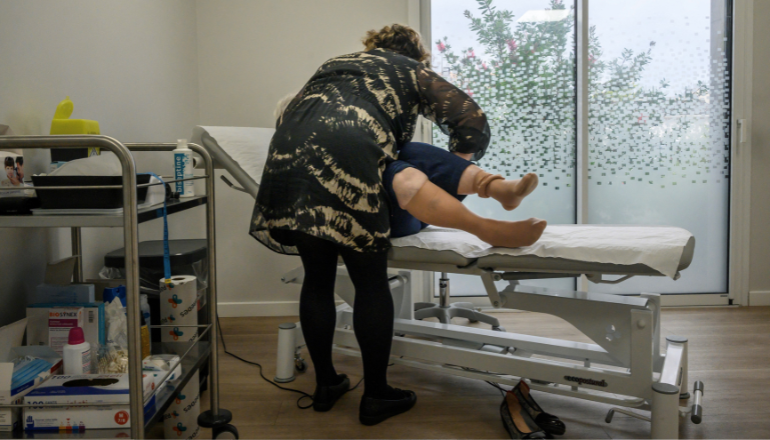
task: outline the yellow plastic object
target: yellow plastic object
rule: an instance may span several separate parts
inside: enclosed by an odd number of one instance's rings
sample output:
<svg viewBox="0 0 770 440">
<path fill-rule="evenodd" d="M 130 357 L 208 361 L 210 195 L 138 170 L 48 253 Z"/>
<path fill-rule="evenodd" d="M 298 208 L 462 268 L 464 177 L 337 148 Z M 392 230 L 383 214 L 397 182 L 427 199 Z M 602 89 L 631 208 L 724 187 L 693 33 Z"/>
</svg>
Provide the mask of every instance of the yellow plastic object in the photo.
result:
<svg viewBox="0 0 770 440">
<path fill-rule="evenodd" d="M 52 135 L 66 135 L 87 134 L 91 135 L 100 134 L 99 124 L 97 121 L 81 119 L 69 119 L 74 109 L 74 105 L 67 95 L 65 100 L 61 101 L 58 105 L 52 123 L 50 133 Z M 88 148 L 88 156 L 99 155 L 100 153 L 99 148 Z"/>
</svg>

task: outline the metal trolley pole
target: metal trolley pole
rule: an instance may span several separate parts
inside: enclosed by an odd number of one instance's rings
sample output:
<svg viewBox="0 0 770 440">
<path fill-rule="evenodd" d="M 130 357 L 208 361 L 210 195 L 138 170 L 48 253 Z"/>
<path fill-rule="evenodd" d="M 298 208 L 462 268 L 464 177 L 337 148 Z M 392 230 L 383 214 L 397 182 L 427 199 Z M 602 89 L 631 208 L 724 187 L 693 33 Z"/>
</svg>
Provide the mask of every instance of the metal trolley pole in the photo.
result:
<svg viewBox="0 0 770 440">
<path fill-rule="evenodd" d="M 189 143 L 188 147 L 201 156 L 203 160 L 206 174 L 206 192 L 207 196 L 206 211 L 207 241 L 209 272 L 208 303 L 210 331 L 210 348 L 211 346 L 209 377 L 210 384 L 209 388 L 211 409 L 200 414 L 198 421 L 200 426 L 216 429 L 229 423 L 233 419 L 230 411 L 220 408 L 219 403 L 218 347 L 217 306 L 216 234 L 214 191 L 214 165 L 210 155 L 206 149 L 194 143 Z M 136 151 L 173 151 L 177 145 L 173 143 L 126 143 L 128 149 Z"/>
</svg>

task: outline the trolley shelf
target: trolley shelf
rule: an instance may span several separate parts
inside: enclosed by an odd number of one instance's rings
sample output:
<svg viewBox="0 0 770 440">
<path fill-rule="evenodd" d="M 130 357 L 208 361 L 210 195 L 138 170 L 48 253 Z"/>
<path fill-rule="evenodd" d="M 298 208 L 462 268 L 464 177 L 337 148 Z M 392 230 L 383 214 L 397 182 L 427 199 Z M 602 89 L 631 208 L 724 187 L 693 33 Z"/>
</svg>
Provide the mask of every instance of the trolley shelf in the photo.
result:
<svg viewBox="0 0 770 440">
<path fill-rule="evenodd" d="M 153 343 L 153 353 L 175 354 L 182 357 L 192 344 L 196 345 L 181 360 L 182 375 L 180 379 L 173 382 L 173 386 L 163 388 L 156 392 L 156 413 L 150 418 L 144 421 L 147 428 L 153 423 L 161 420 L 164 413 L 192 377 L 208 359 L 211 351 L 210 344 L 206 341 L 198 341 L 190 343 Z"/>
<path fill-rule="evenodd" d="M 124 217 L 122 213 L 115 215 L 19 215 L 0 216 L 0 227 L 26 228 L 33 227 L 123 227 Z M 167 202 L 167 213 L 171 214 L 207 204 L 207 196 L 197 196 L 189 198 L 171 200 Z M 162 204 L 138 209 L 138 224 L 162 217 Z"/>
<path fill-rule="evenodd" d="M 174 381 L 171 385 L 158 390 L 155 395 L 156 401 L 155 405 L 156 411 L 153 416 L 145 420 L 145 428 L 149 428 L 154 423 L 161 421 L 164 413 L 185 386 L 204 363 L 208 361 L 211 350 L 210 344 L 206 341 L 199 340 L 194 342 L 152 343 L 152 353 L 157 354 L 174 354 L 180 357 L 187 353 L 181 360 L 182 373 L 180 379 Z M 94 429 L 83 432 L 70 433 L 58 432 L 27 432 L 20 430 L 13 432 L 0 432 L 0 439 L 21 438 L 61 438 L 62 434 L 69 438 L 130 438 L 130 429 Z M 128 401 L 124 404 L 128 407 Z"/>
</svg>

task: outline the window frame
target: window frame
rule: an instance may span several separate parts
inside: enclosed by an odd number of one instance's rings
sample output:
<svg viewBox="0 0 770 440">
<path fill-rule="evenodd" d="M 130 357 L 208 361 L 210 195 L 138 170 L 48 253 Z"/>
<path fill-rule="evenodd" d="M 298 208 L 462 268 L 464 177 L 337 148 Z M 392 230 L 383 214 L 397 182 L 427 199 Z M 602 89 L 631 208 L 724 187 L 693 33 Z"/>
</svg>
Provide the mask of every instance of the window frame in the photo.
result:
<svg viewBox="0 0 770 440">
<path fill-rule="evenodd" d="M 662 294 L 662 306 L 705 306 L 748 305 L 749 273 L 749 238 L 751 159 L 751 129 L 753 42 L 753 0 L 722 0 L 731 2 L 732 10 L 731 106 L 730 169 L 728 243 L 728 291 L 723 293 L 695 294 Z M 588 89 L 588 46 L 580 43 L 587 40 L 590 21 L 588 12 L 590 0 L 576 0 L 577 66 L 577 129 L 576 224 L 586 224 L 588 217 L 588 99 L 587 95 Z M 431 0 L 407 0 L 408 25 L 419 31 L 426 42 L 432 45 L 431 24 Z M 434 301 L 437 295 L 433 272 L 425 272 L 414 281 L 423 286 L 424 298 L 414 298 L 421 301 Z M 424 142 L 431 142 L 431 123 L 422 117 L 414 138 Z M 486 296 L 452 296 L 484 308 L 491 307 Z M 589 283 L 584 275 L 575 281 L 579 290 L 587 291 Z"/>
</svg>

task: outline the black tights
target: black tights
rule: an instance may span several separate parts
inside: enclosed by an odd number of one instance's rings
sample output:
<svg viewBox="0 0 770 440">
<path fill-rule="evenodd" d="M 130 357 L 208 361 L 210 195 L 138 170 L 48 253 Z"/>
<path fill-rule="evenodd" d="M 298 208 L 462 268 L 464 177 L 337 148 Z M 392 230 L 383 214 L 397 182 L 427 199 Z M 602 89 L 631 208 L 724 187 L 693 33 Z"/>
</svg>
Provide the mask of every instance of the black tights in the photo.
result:
<svg viewBox="0 0 770 440">
<path fill-rule="evenodd" d="M 322 386 L 334 385 L 340 382 L 332 362 L 332 346 L 335 329 L 336 313 L 334 290 L 338 255 L 342 256 L 355 288 L 353 326 L 362 355 L 365 380 L 365 396 L 377 398 L 386 398 L 394 392 L 387 384 L 386 376 L 393 334 L 394 308 L 389 288 L 387 272 L 387 252 L 373 253 L 364 253 L 340 246 L 330 241 L 314 237 L 303 233 L 295 232 L 293 236 L 305 269 L 305 275 L 300 298 L 300 319 L 305 340 L 315 368 L 317 383 Z"/>
</svg>

